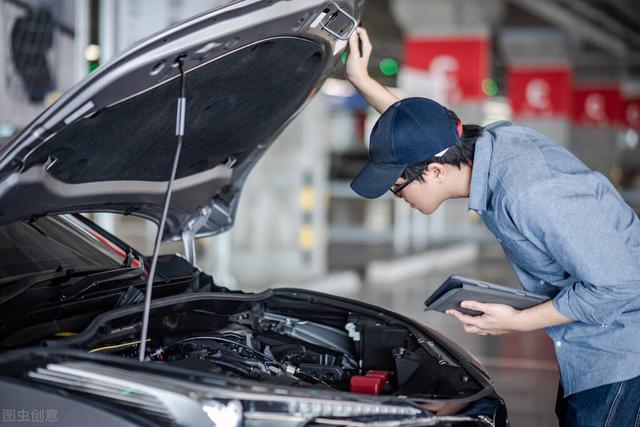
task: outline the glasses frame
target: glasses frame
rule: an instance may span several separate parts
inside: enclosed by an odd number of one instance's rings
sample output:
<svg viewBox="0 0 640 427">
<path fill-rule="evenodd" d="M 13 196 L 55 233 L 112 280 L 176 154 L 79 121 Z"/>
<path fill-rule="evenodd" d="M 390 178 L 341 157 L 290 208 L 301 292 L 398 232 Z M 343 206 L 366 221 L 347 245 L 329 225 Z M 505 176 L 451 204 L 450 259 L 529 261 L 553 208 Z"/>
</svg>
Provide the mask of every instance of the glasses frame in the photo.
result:
<svg viewBox="0 0 640 427">
<path fill-rule="evenodd" d="M 402 197 L 401 194 L 402 191 L 410 184 L 416 179 L 414 178 L 411 179 L 406 181 L 396 189 L 393 188 L 393 186 L 390 190 L 396 198 L 397 197 Z"/>
<path fill-rule="evenodd" d="M 409 185 L 421 176 L 427 168 L 427 164 L 423 164 L 418 173 L 410 178 L 405 178 L 405 182 L 398 187 L 399 188 L 394 189 L 395 185 L 395 183 L 390 189 L 390 190 L 395 197 L 402 197 L 401 192 Z M 406 171 L 406 169 L 404 170 L 402 175 L 405 175 Z"/>
</svg>

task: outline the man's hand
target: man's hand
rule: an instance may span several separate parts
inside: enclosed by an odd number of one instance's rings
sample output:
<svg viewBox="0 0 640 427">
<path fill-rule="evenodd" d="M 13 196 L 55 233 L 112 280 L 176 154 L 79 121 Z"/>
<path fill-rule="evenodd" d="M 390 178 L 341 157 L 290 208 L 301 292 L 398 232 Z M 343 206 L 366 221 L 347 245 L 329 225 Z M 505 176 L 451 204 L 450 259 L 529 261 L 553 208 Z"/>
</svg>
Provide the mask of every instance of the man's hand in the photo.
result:
<svg viewBox="0 0 640 427">
<path fill-rule="evenodd" d="M 347 79 L 353 83 L 356 87 L 369 78 L 368 69 L 368 65 L 372 50 L 372 45 L 365 29 L 359 26 L 352 34 L 349 40 L 349 54 L 347 58 L 345 72 Z"/>
<path fill-rule="evenodd" d="M 400 99 L 371 77 L 368 72 L 368 65 L 372 51 L 372 45 L 365 29 L 360 27 L 355 30 L 349 40 L 349 54 L 346 63 L 345 73 L 347 78 L 362 95 L 370 105 L 380 113 L 384 112 L 393 104 Z"/>
<path fill-rule="evenodd" d="M 491 303 L 482 303 L 474 301 L 462 301 L 461 307 L 484 313 L 478 316 L 469 316 L 452 309 L 446 311 L 446 313 L 455 316 L 463 325 L 466 332 L 481 335 L 501 335 L 512 332 L 519 332 L 530 331 L 573 322 L 575 320 L 567 318 L 560 314 L 554 306 L 551 300 L 525 310 L 517 310 L 508 305 Z"/>
<path fill-rule="evenodd" d="M 464 329 L 467 333 L 471 333 L 479 335 L 503 335 L 511 332 L 524 331 L 521 320 L 522 312 L 508 305 L 491 303 L 482 303 L 474 301 L 462 301 L 461 307 L 478 311 L 483 312 L 483 315 L 473 316 L 466 315 L 454 309 L 447 310 L 446 313 L 455 316 L 462 324 Z"/>
</svg>

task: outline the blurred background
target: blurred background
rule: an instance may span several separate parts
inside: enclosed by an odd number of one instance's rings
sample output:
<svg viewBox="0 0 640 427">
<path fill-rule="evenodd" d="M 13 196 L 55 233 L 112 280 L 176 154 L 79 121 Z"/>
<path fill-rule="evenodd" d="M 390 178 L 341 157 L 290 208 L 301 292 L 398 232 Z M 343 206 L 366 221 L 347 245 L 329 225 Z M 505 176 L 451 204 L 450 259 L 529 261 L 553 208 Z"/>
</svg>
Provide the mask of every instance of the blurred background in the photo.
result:
<svg viewBox="0 0 640 427">
<path fill-rule="evenodd" d="M 342 65 L 293 123 L 289 126 L 251 174 L 244 189 L 234 228 L 228 233 L 197 241 L 197 264 L 212 275 L 219 285 L 250 291 L 279 286 L 303 287 L 383 305 L 431 325 L 475 354 L 488 368 L 500 393 L 506 398 L 514 426 L 557 425 L 553 412 L 558 376 L 553 347 L 543 332 L 493 337 L 467 336 L 455 321 L 442 314 L 423 312 L 423 300 L 450 274 L 461 274 L 514 287 L 519 286 L 498 244 L 468 207 L 468 200 L 451 200 L 429 218 L 390 197 L 365 202 L 349 189 L 349 183 L 367 159 L 367 137 L 377 115 L 345 80 Z M 368 28 L 374 47 L 369 73 L 400 96 L 427 96 L 448 105 L 467 123 L 485 124 L 502 119 L 512 120 L 539 130 L 568 148 L 592 168 L 609 177 L 633 208 L 640 206 L 640 9 L 636 0 L 368 0 L 362 25 Z M 175 22 L 229 2 L 221 0 L 0 0 L 0 147 L 72 85 L 136 41 Z M 157 226 L 141 219 L 105 214 L 91 215 L 101 225 L 147 255 L 151 252 Z M 183 252 L 181 243 L 163 245 L 162 252 Z"/>
</svg>

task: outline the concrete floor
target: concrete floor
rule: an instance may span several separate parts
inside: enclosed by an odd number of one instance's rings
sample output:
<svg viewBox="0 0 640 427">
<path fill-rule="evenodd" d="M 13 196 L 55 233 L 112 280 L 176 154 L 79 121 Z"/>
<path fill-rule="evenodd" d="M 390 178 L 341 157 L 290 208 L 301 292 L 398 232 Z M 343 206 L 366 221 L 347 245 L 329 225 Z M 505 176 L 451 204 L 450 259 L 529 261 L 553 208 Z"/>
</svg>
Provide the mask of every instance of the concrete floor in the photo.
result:
<svg viewBox="0 0 640 427">
<path fill-rule="evenodd" d="M 517 280 L 498 245 L 484 245 L 477 260 L 461 265 L 453 271 L 433 271 L 422 277 L 395 283 L 372 284 L 364 283 L 360 297 L 364 301 L 383 306 L 423 322 L 450 338 L 472 353 L 486 366 L 494 380 L 497 391 L 506 401 L 512 426 L 519 427 L 557 426 L 554 408 L 558 379 L 557 365 L 551 341 L 543 331 L 512 334 L 499 337 L 482 337 L 465 333 L 455 318 L 436 312 L 424 312 L 423 302 L 449 275 L 456 274 L 510 286 L 518 287 Z M 363 258 L 363 253 L 334 247 L 331 252 L 331 258 L 342 267 L 346 267 L 349 257 L 348 253 L 356 254 L 355 264 Z M 370 256 L 380 255 L 381 251 L 375 250 Z"/>
</svg>

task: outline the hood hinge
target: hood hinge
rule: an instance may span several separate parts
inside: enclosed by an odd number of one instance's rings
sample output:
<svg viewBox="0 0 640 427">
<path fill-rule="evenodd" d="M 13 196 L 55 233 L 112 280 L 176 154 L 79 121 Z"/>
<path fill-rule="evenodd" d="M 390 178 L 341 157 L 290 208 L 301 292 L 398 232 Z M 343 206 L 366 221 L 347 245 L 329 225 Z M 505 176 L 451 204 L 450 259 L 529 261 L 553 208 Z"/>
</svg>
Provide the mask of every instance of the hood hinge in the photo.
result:
<svg viewBox="0 0 640 427">
<path fill-rule="evenodd" d="M 196 213 L 191 216 L 187 222 L 181 234 L 182 240 L 184 245 L 185 255 L 188 261 L 195 266 L 196 262 L 195 241 L 195 235 L 207 222 L 211 216 L 212 210 L 209 206 L 205 206 L 198 209 Z"/>
</svg>

